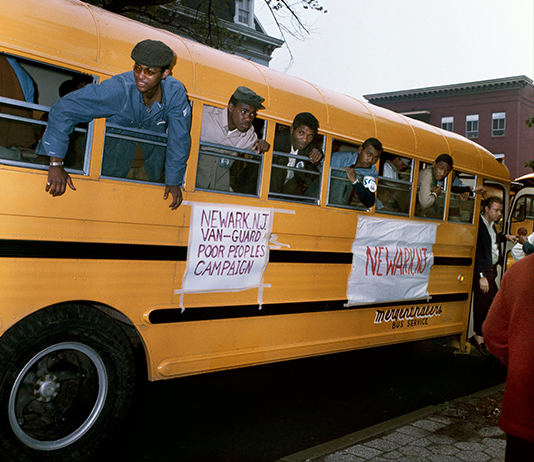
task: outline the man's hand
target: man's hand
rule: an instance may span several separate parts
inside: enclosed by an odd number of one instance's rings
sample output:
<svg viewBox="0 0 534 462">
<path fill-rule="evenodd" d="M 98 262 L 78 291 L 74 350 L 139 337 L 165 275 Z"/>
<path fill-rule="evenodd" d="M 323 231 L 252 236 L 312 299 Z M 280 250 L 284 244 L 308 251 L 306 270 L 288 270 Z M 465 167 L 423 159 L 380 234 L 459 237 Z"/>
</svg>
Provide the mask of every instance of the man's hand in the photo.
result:
<svg viewBox="0 0 534 462">
<path fill-rule="evenodd" d="M 470 196 L 470 192 L 468 191 L 464 191 L 464 192 L 460 194 L 460 198 L 462 201 L 466 201 L 468 200 Z"/>
<path fill-rule="evenodd" d="M 345 170 L 348 178 L 351 183 L 354 183 L 357 179 L 357 177 L 354 168 L 348 167 L 344 167 Z"/>
<path fill-rule="evenodd" d="M 489 283 L 487 278 L 485 277 L 483 277 L 479 279 L 480 289 L 485 293 L 487 293 L 489 290 Z"/>
<path fill-rule="evenodd" d="M 518 242 L 522 245 L 526 242 L 528 241 L 528 237 L 526 236 L 519 235 L 518 238 Z"/>
<path fill-rule="evenodd" d="M 266 141 L 261 139 L 257 141 L 254 146 L 253 149 L 254 150 L 260 154 L 261 154 L 269 150 L 270 148 L 270 144 Z"/>
<path fill-rule="evenodd" d="M 515 244 L 518 242 L 518 237 L 514 235 L 509 235 L 507 234 L 505 235 L 506 239 Z"/>
<path fill-rule="evenodd" d="M 179 207 L 183 200 L 181 188 L 178 186 L 172 186 L 166 185 L 164 194 L 163 199 L 166 200 L 169 196 L 169 192 L 172 196 L 173 202 L 168 206 L 172 209 L 170 210 L 175 210 Z"/>
<path fill-rule="evenodd" d="M 484 196 L 486 194 L 487 190 L 484 186 L 475 186 L 477 187 L 473 188 L 473 192 L 476 194 L 480 194 Z"/>
<path fill-rule="evenodd" d="M 46 185 L 45 191 L 54 196 L 59 196 L 64 194 L 66 190 L 66 184 L 73 190 L 77 190 L 76 189 L 73 184 L 72 180 L 70 176 L 65 170 L 63 166 L 59 166 L 55 167 L 50 166 L 48 174 L 48 181 Z M 60 162 L 63 159 L 59 159 Z"/>
<path fill-rule="evenodd" d="M 309 156 L 310 160 L 312 164 L 316 164 L 320 162 L 323 158 L 323 154 L 319 149 L 315 148 L 314 148 L 310 151 Z"/>
<path fill-rule="evenodd" d="M 431 192 L 435 193 L 437 197 L 438 196 L 440 195 L 442 190 L 441 187 L 442 186 L 436 185 L 432 190 Z"/>
</svg>

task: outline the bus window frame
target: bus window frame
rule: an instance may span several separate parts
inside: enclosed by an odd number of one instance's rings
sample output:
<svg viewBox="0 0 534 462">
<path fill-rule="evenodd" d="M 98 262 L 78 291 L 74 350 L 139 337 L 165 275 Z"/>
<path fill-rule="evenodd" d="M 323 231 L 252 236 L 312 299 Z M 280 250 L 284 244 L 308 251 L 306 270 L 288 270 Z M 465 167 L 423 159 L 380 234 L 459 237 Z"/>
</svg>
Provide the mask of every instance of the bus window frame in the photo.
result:
<svg viewBox="0 0 534 462">
<path fill-rule="evenodd" d="M 81 168 L 76 168 L 65 165 L 65 171 L 74 174 L 89 176 L 89 172 L 93 142 L 94 126 L 94 119 L 87 123 L 87 128 L 75 127 L 72 133 L 86 133 L 85 148 L 83 154 L 83 162 Z M 65 77 L 72 77 L 73 74 L 88 75 L 93 79 L 93 83 L 98 83 L 99 77 L 93 74 L 86 74 L 82 72 L 67 68 L 12 54 L 3 52 L 0 54 L 11 57 L 19 61 L 28 62 L 37 67 L 47 69 L 52 69 L 59 73 L 65 73 Z M 0 96 L 0 104 L 22 108 L 49 114 L 52 106 L 49 106 Z M 48 164 L 35 163 L 28 160 L 13 160 L 0 158 L 0 164 L 39 170 L 48 170 Z M 34 126 L 48 126 L 48 122 L 37 118 L 16 116 L 0 112 L 0 119 L 14 120 Z M 36 157 L 35 150 L 39 142 L 36 138 L 36 144 L 33 152 Z M 39 90 L 38 82 L 34 80 L 36 89 Z M 59 101 L 60 97 L 55 100 Z"/>
<path fill-rule="evenodd" d="M 204 154 L 215 157 L 224 158 L 236 161 L 238 160 L 247 163 L 259 165 L 258 172 L 258 176 L 256 184 L 256 194 L 251 194 L 234 191 L 226 191 L 200 187 L 195 185 L 195 191 L 203 191 L 213 193 L 233 195 L 259 198 L 260 194 L 259 194 L 264 163 L 262 160 L 258 161 L 254 159 L 250 159 L 246 157 L 240 157 L 229 154 L 223 154 L 217 151 L 203 151 L 202 146 L 219 150 L 220 151 L 228 151 L 240 154 L 256 157 L 263 160 L 263 155 L 257 153 L 256 151 L 237 148 L 231 146 L 208 142 L 199 140 L 198 147 L 198 154 Z M 195 183 L 198 173 L 198 164 L 197 162 L 195 177 Z"/>
<path fill-rule="evenodd" d="M 109 124 L 106 119 L 103 135 L 103 143 L 100 157 L 99 172 L 99 178 L 117 181 L 123 181 L 155 185 L 162 185 L 164 182 L 137 179 L 133 178 L 112 176 L 103 174 L 102 169 L 104 162 L 104 157 L 106 141 L 107 138 L 118 139 L 140 143 L 151 144 L 167 148 L 167 142 L 132 136 L 116 133 L 108 133 L 108 129 L 117 130 L 155 137 L 167 140 L 168 136 L 166 132 L 156 132 L 144 129 L 132 128 L 114 124 Z"/>
<path fill-rule="evenodd" d="M 417 215 L 417 207 L 419 200 L 418 196 L 420 188 L 419 183 L 420 173 L 427 168 L 431 168 L 435 161 L 429 162 L 419 159 L 417 167 L 417 183 L 415 197 L 415 203 L 413 215 L 413 219 L 424 220 L 430 220 L 436 222 L 448 222 L 449 220 L 448 216 L 449 212 L 451 188 L 450 173 L 444 178 L 444 186 L 439 196 L 443 196 L 443 215 L 439 218 L 429 217 L 422 215 Z M 434 203 L 431 207 L 436 203 Z"/>
<path fill-rule="evenodd" d="M 411 160 L 411 165 L 405 170 L 409 170 L 409 180 L 389 178 L 379 174 L 377 181 L 377 185 L 376 200 L 378 199 L 378 191 L 384 182 L 392 183 L 409 185 L 409 200 L 407 204 L 407 211 L 405 212 L 385 210 L 383 209 L 376 209 L 376 202 L 375 200 L 375 213 L 391 215 L 393 216 L 410 217 L 414 184 L 414 168 L 416 159 L 391 152 L 386 153 L 395 156 L 400 156 L 405 157 Z M 381 157 L 379 167 L 379 172 L 382 170 L 384 162 Z M 407 175 L 403 172 L 398 172 L 402 177 Z M 399 189 L 401 192 L 405 190 Z"/>
<path fill-rule="evenodd" d="M 317 205 L 321 205 L 321 196 L 322 188 L 325 157 L 326 141 L 327 137 L 326 134 L 321 134 L 318 130 L 311 142 L 315 147 L 323 152 L 323 158 L 316 165 L 318 170 L 309 170 L 297 167 L 299 160 L 303 162 L 309 162 L 310 158 L 306 156 L 295 155 L 285 152 L 274 150 L 274 143 L 277 134 L 282 131 L 291 129 L 292 124 L 276 123 L 274 128 L 275 132 L 273 140 L 273 147 L 269 172 L 267 196 L 269 200 L 274 200 L 298 203 L 303 203 Z M 270 188 L 274 169 L 280 170 L 291 171 L 295 173 L 300 173 L 305 172 L 313 177 L 317 177 L 319 188 L 317 196 L 310 196 L 293 194 L 289 194 L 278 192 L 272 192 Z M 294 167 L 278 164 L 274 162 L 275 156 L 296 160 Z M 317 138 L 321 138 L 321 148 L 316 143 Z"/>
<path fill-rule="evenodd" d="M 192 178 L 193 191 L 214 193 L 256 198 L 260 198 L 262 189 L 263 174 L 265 167 L 267 151 L 263 153 L 259 153 L 254 150 L 249 150 L 238 148 L 231 146 L 201 140 L 202 130 L 202 126 L 205 107 L 227 110 L 228 106 L 222 106 L 215 104 L 210 104 L 206 101 L 196 100 L 191 102 L 192 107 L 191 148 L 190 154 L 196 153 L 194 161 L 191 163 L 191 154 L 187 166 L 185 178 Z M 255 164 L 259 165 L 256 185 L 256 191 L 254 194 L 235 191 L 232 190 L 232 183 L 229 190 L 220 190 L 208 188 L 204 188 L 197 185 L 199 161 L 201 154 L 209 155 L 214 157 L 227 158 L 234 161 L 242 161 L 248 164 Z M 267 140 L 267 136 L 270 124 L 268 119 L 264 117 L 258 117 L 257 114 L 252 123 L 255 132 L 259 140 Z M 202 152 L 202 146 L 210 147 L 214 149 L 225 151 L 236 152 L 235 156 L 222 154 L 217 152 Z M 192 137 L 197 133 L 198 129 L 198 134 L 196 140 Z M 243 153 L 243 158 L 237 155 Z M 246 157 L 251 155 L 253 159 Z M 259 123 L 262 124 L 260 129 Z"/>
<path fill-rule="evenodd" d="M 449 198 L 447 212 L 447 222 L 450 223 L 464 225 L 474 225 L 475 218 L 476 200 L 476 195 L 473 191 L 477 184 L 479 180 L 479 175 L 471 173 L 456 169 L 454 169 L 457 173 L 457 175 L 463 174 L 471 176 L 472 178 L 473 185 L 464 185 L 470 187 L 471 189 L 469 197 L 467 201 L 463 201 L 460 197 L 462 193 L 453 192 L 452 189 L 454 186 L 453 181 L 449 181 L 450 185 L 447 189 L 449 192 Z M 470 221 L 454 220 L 450 218 L 451 206 L 453 199 L 459 203 L 466 202 L 472 202 L 472 216 Z M 447 177 L 448 179 L 452 175 L 452 171 Z"/>
</svg>

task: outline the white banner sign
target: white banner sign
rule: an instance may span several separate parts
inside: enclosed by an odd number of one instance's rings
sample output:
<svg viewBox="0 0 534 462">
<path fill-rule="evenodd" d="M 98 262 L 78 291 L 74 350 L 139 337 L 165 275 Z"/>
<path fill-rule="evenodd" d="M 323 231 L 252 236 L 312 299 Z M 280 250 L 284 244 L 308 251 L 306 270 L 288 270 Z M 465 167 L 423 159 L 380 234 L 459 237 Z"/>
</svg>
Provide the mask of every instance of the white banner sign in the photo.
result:
<svg viewBox="0 0 534 462">
<path fill-rule="evenodd" d="M 188 293 L 223 291 L 238 291 L 262 286 L 264 270 L 268 261 L 269 240 L 271 232 L 273 211 L 269 209 L 211 204 L 192 204 L 187 262 L 182 284 L 182 289 L 175 292 Z"/>
<path fill-rule="evenodd" d="M 349 305 L 354 304 L 413 299 L 428 297 L 428 283 L 430 271 L 433 264 L 433 257 L 432 248 L 436 238 L 437 224 L 419 223 L 411 221 L 374 218 L 359 216 L 356 237 L 352 244 L 353 260 L 352 267 L 347 286 L 347 297 Z"/>
</svg>

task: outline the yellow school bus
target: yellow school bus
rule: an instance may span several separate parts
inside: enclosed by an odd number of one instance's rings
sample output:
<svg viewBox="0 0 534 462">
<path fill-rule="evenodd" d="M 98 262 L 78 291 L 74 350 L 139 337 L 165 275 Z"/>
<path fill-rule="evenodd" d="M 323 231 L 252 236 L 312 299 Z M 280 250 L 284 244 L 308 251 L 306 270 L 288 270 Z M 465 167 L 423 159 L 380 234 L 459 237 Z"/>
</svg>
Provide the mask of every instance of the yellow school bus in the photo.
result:
<svg viewBox="0 0 534 462">
<path fill-rule="evenodd" d="M 0 388 L 0 452 L 4 461 L 86 461 L 124 417 L 132 394 L 135 374 L 133 350 L 143 351 L 148 377 L 152 381 L 277 361 L 437 337 L 456 336 L 460 350 L 465 350 L 480 202 L 478 195 L 462 200 L 453 183 L 472 188 L 484 184 L 501 194 L 508 205 L 509 171 L 485 149 L 460 136 L 312 84 L 74 0 L 1 0 L 0 35 L 1 94 L 0 101 Z M 185 85 L 192 109 L 191 150 L 184 182 L 184 203 L 174 212 L 163 199 L 164 183 L 130 178 L 117 178 L 101 174 L 107 139 L 120 138 L 141 147 L 152 145 L 165 148 L 165 135 L 108 126 L 103 118 L 75 128 L 65 163 L 77 189 L 55 198 L 45 192 L 48 161 L 34 151 L 45 127 L 48 113 L 65 81 L 74 89 L 132 70 L 131 48 L 144 38 L 165 41 L 177 56 L 171 73 Z M 259 135 L 272 147 L 264 155 L 200 141 L 204 107 L 225 108 L 234 90 L 244 84 L 266 99 L 254 125 Z M 355 154 L 366 138 L 379 139 L 385 148 L 377 167 L 377 203 L 369 209 L 359 202 L 338 158 Z M 308 160 L 274 149 L 276 136 L 290 127 L 296 113 L 310 112 L 321 122 L 314 144 L 324 152 L 323 162 L 312 170 L 299 169 Z M 444 152 L 454 158 L 455 180 L 448 178 L 431 214 L 417 212 L 418 175 Z M 197 165 L 202 156 L 210 156 L 230 169 L 231 186 L 224 190 L 197 187 Z M 306 174 L 299 191 L 273 191 L 269 179 L 278 168 L 286 176 Z M 397 155 L 402 157 L 407 168 L 394 178 L 385 174 L 386 163 Z M 27 95 L 20 79 L 29 77 L 35 90 L 33 97 Z M 239 180 L 246 173 L 253 187 L 241 188 Z M 294 158 L 294 164 L 272 162 L 277 157 Z"/>
</svg>

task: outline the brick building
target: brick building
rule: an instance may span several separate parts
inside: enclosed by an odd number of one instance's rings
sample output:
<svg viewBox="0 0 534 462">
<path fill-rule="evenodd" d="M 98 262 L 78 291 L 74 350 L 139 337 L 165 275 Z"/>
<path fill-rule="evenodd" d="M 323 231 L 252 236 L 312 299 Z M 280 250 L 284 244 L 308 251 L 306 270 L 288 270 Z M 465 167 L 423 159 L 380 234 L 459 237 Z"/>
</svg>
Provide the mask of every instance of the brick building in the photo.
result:
<svg viewBox="0 0 534 462">
<path fill-rule="evenodd" d="M 524 162 L 534 159 L 534 127 L 530 128 L 524 123 L 526 119 L 534 116 L 534 88 L 533 81 L 525 76 L 505 78 L 409 90 L 375 94 L 363 95 L 370 103 L 389 109 L 465 136 L 489 150 L 498 159 L 507 165 L 512 179 L 528 173 L 533 173 L 531 169 L 524 167 Z"/>
</svg>

